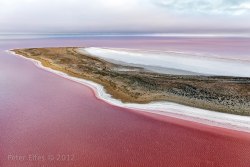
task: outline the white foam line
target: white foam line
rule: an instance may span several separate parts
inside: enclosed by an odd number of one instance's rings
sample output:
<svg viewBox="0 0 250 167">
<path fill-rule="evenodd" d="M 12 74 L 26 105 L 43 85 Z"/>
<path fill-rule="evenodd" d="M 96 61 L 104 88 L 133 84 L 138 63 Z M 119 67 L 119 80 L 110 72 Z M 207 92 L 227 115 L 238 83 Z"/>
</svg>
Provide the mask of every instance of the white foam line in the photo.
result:
<svg viewBox="0 0 250 167">
<path fill-rule="evenodd" d="M 121 107 L 125 108 L 134 109 L 140 111 L 158 114 L 161 115 L 173 117 L 177 118 L 209 125 L 211 126 L 215 126 L 239 131 L 250 132 L 250 117 L 217 112 L 213 111 L 186 106 L 174 103 L 168 102 L 153 102 L 146 104 L 124 103 L 119 100 L 112 98 L 110 94 L 107 93 L 102 85 L 86 80 L 70 76 L 62 72 L 51 69 L 47 67 L 42 66 L 41 62 L 33 59 L 22 56 L 11 51 L 6 51 L 9 53 L 20 56 L 23 58 L 33 62 L 36 66 L 45 70 L 56 74 L 67 79 L 86 85 L 93 89 L 97 98 L 102 100 L 112 105 Z"/>
</svg>

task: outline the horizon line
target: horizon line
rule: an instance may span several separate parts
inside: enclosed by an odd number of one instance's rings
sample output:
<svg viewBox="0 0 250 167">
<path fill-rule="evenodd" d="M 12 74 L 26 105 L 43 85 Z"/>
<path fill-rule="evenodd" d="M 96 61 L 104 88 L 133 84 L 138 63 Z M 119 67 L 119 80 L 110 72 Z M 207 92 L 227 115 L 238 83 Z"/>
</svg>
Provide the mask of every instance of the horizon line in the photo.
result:
<svg viewBox="0 0 250 167">
<path fill-rule="evenodd" d="M 73 33 L 34 33 L 30 32 L 32 33 L 0 33 L 1 36 L 9 36 L 7 35 L 14 36 L 20 36 L 24 35 L 31 36 L 44 36 L 48 35 L 52 37 L 68 37 L 73 36 L 78 37 L 76 36 L 83 37 L 129 37 L 241 37 L 250 38 L 250 33 L 204 33 L 166 33 L 142 32 L 107 32 L 93 32 Z"/>
</svg>

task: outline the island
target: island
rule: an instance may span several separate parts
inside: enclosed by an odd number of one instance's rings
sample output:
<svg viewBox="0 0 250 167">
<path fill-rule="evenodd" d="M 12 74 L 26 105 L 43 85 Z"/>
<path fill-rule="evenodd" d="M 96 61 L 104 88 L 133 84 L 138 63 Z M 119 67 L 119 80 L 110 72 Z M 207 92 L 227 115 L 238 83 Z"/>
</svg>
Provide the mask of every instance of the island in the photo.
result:
<svg viewBox="0 0 250 167">
<path fill-rule="evenodd" d="M 125 103 L 144 103 L 142 104 L 158 101 L 165 101 L 177 103 L 198 108 L 227 113 L 250 116 L 250 78 L 246 77 L 215 76 L 199 75 L 181 75 L 165 74 L 149 71 L 141 67 L 120 64 L 108 61 L 97 57 L 86 52 L 81 51 L 81 53 L 77 47 L 60 47 L 56 48 L 39 48 L 13 49 L 12 51 L 19 55 L 21 55 L 41 62 L 43 66 L 60 71 L 72 76 L 92 81 L 104 86 L 105 90 L 114 98 L 118 99 Z"/>
</svg>

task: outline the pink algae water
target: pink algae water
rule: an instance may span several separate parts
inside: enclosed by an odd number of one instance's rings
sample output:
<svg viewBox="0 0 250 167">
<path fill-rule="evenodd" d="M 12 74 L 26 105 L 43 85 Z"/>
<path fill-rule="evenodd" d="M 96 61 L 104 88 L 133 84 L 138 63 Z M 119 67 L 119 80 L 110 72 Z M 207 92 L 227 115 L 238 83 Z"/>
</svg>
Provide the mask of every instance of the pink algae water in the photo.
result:
<svg viewBox="0 0 250 167">
<path fill-rule="evenodd" d="M 250 44 L 250 40 L 214 39 L 196 39 L 156 38 L 152 39 L 140 38 L 133 39 L 107 38 L 96 39 L 88 38 L 46 38 L 48 39 L 0 40 L 0 167 L 102 167 L 165 167 L 169 166 L 202 167 L 219 166 L 236 167 L 250 167 L 250 134 L 226 129 L 213 127 L 196 123 L 163 116 L 155 115 L 113 106 L 97 99 L 89 87 L 79 84 L 38 68 L 31 62 L 17 56 L 8 54 L 3 50 L 15 48 L 66 46 L 95 46 L 160 49 L 165 50 L 170 49 L 190 51 L 197 49 L 206 52 L 215 48 L 216 52 L 226 55 L 225 51 L 227 47 Z M 238 52 L 246 57 L 249 48 L 237 48 Z"/>
</svg>

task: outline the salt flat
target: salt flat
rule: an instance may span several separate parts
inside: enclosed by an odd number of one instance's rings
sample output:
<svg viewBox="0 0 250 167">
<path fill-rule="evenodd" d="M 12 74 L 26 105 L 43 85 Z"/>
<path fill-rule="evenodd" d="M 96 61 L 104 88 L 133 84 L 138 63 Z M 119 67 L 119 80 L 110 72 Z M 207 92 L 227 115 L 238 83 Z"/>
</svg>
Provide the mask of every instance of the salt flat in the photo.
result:
<svg viewBox="0 0 250 167">
<path fill-rule="evenodd" d="M 197 74 L 210 75 L 227 76 L 250 77 L 250 61 L 232 59 L 220 58 L 204 56 L 194 55 L 182 53 L 176 53 L 172 52 L 166 53 L 167 52 L 158 53 L 148 52 L 148 54 L 145 50 L 139 51 L 131 51 L 119 49 L 119 50 L 115 49 L 103 48 L 92 47 L 88 48 L 82 48 L 81 50 L 87 51 L 91 54 L 101 58 L 137 65 L 142 66 L 149 70 L 157 70 L 157 72 L 166 73 L 170 72 L 169 68 L 172 70 L 170 74 Z"/>
</svg>

